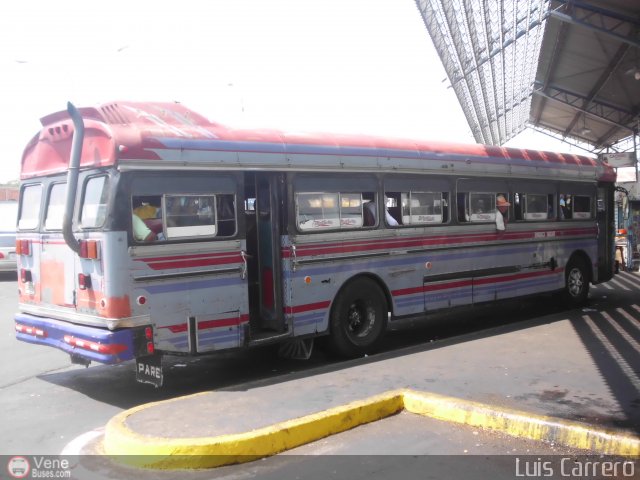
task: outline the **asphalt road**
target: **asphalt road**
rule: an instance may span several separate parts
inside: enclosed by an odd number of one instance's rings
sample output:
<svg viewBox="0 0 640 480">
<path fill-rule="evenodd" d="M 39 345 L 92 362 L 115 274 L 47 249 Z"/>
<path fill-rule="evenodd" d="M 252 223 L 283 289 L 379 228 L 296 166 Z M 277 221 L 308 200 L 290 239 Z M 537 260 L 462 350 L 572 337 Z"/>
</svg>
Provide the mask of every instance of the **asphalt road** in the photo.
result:
<svg viewBox="0 0 640 480">
<path fill-rule="evenodd" d="M 14 338 L 13 315 L 17 308 L 15 275 L 0 277 L 0 407 L 4 418 L 0 425 L 0 454 L 15 455 L 59 454 L 70 441 L 86 432 L 103 427 L 112 416 L 121 411 L 141 404 L 205 390 L 235 388 L 274 381 L 278 378 L 293 378 L 315 374 L 319 370 L 340 369 L 343 363 L 328 357 L 320 350 L 316 350 L 310 361 L 300 362 L 278 359 L 271 348 L 233 353 L 195 359 L 171 358 L 165 377 L 165 387 L 158 389 L 136 383 L 133 365 L 80 367 L 71 365 L 67 355 L 54 349 L 39 347 L 18 342 Z M 415 345 L 434 342 L 443 346 L 515 329 L 526 320 L 535 321 L 562 311 L 551 296 L 536 299 L 505 302 L 497 306 L 481 308 L 472 313 L 457 313 L 453 316 L 444 315 L 418 326 L 402 325 L 388 335 L 382 350 L 387 354 L 402 351 Z M 591 303 L 603 308 L 615 308 L 618 303 L 637 301 L 637 292 L 626 283 L 618 280 L 607 286 L 600 286 L 592 291 Z M 348 445 L 358 445 L 361 441 L 353 437 L 352 441 L 305 447 L 320 450 L 302 452 L 306 456 L 324 452 L 336 457 L 340 455 L 356 455 L 370 447 L 364 439 L 363 450 L 343 449 Z M 489 438 L 484 444 L 490 446 L 477 454 L 510 453 L 502 446 L 513 444 L 513 440 Z M 460 442 L 452 441 L 449 453 L 458 453 L 474 440 L 473 432 L 465 432 Z M 580 317 L 581 311 L 566 313 Z M 507 461 L 505 473 L 513 467 Z M 297 465 L 300 460 L 289 460 Z"/>
</svg>

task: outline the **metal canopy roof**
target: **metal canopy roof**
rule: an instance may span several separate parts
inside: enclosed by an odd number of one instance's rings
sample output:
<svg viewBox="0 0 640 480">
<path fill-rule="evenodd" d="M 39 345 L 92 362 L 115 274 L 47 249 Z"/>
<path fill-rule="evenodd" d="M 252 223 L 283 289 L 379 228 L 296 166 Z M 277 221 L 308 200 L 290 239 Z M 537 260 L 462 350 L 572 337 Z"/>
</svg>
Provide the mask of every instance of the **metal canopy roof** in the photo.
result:
<svg viewBox="0 0 640 480">
<path fill-rule="evenodd" d="M 605 150 L 624 151 L 633 148 L 633 134 L 638 131 L 638 122 L 640 118 L 640 2 L 628 0 L 591 0 L 587 2 L 559 0 L 552 0 L 543 40 L 533 92 L 530 121 L 534 127 L 550 131 L 564 139 L 570 138 L 580 143 L 587 143 L 595 153 Z"/>
<path fill-rule="evenodd" d="M 593 152 L 631 150 L 634 146 L 633 133 L 638 131 L 640 118 L 640 2 L 635 0 L 415 0 L 477 142 L 496 145 L 504 144 L 528 126 Z"/>
<path fill-rule="evenodd" d="M 476 141 L 485 144 L 500 145 L 524 130 L 528 118 L 531 99 L 531 89 L 535 78 L 536 66 L 541 43 L 548 0 L 415 0 L 463 110 Z"/>
</svg>

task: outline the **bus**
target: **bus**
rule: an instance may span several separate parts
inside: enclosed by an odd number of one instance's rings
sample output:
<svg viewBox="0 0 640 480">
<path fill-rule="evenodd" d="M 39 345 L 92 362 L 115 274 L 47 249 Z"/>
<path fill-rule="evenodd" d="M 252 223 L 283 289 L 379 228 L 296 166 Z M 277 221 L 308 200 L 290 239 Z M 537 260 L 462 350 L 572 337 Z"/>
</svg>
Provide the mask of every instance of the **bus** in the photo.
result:
<svg viewBox="0 0 640 480">
<path fill-rule="evenodd" d="M 163 356 L 198 355 L 277 343 L 283 355 L 307 359 L 317 336 L 339 355 L 354 357 L 374 352 L 390 322 L 425 317 L 436 311 L 555 291 L 574 307 L 586 301 L 590 285 L 610 280 L 614 269 L 614 171 L 608 164 L 583 156 L 501 147 L 336 134 L 313 134 L 262 129 L 234 129 L 211 121 L 178 103 L 113 102 L 86 108 L 69 107 L 41 119 L 43 128 L 27 145 L 22 158 L 16 249 L 18 260 L 19 310 L 14 317 L 17 340 L 64 350 L 75 364 L 135 362 L 138 381 L 161 385 Z"/>
</svg>

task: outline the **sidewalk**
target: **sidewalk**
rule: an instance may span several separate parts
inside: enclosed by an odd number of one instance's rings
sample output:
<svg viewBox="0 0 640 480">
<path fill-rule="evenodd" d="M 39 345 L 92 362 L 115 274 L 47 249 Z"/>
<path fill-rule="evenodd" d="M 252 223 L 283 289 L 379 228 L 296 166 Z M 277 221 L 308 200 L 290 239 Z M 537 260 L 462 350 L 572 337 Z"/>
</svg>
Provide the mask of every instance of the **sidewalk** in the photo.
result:
<svg viewBox="0 0 640 480">
<path fill-rule="evenodd" d="M 305 377 L 247 385 L 228 390 L 207 392 L 134 408 L 114 417 L 106 428 L 104 442 L 107 454 L 193 454 L 193 446 L 227 445 L 231 442 L 256 442 L 252 454 L 263 457 L 265 442 L 256 440 L 261 430 L 273 432 L 276 425 L 290 437 L 295 429 L 313 429 L 312 435 L 326 436 L 342 425 L 348 428 L 405 409 L 414 412 L 405 399 L 418 397 L 428 404 L 444 402 L 445 420 L 454 421 L 449 416 L 463 417 L 463 424 L 480 413 L 487 417 L 474 425 L 495 428 L 494 421 L 511 424 L 518 415 L 531 421 L 568 427 L 584 426 L 585 435 L 612 433 L 623 439 L 627 449 L 640 455 L 640 349 L 640 276 L 635 273 L 623 273 L 607 284 L 592 288 L 592 304 L 587 308 L 553 315 L 534 321 L 516 323 L 460 338 L 405 349 L 342 364 L 340 370 L 305 372 Z M 302 417 L 314 422 L 312 427 L 290 422 Z M 598 308 L 599 300 L 608 298 L 603 309 Z M 533 428 L 527 424 L 512 435 Z M 549 431 L 536 434 L 544 441 Z M 612 296 L 620 296 L 622 301 L 611 302 Z"/>
</svg>

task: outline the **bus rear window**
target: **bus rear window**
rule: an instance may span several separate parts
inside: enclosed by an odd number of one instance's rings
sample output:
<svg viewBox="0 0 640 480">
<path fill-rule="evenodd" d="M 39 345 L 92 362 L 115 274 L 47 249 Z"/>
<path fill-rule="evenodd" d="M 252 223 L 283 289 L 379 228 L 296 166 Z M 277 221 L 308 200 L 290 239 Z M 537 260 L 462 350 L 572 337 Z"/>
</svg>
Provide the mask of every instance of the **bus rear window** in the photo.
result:
<svg viewBox="0 0 640 480">
<path fill-rule="evenodd" d="M 50 191 L 45 217 L 45 230 L 61 230 L 62 228 L 64 211 L 66 196 L 66 184 L 58 183 L 53 185 Z"/>
<path fill-rule="evenodd" d="M 20 205 L 20 211 L 18 223 L 18 228 L 22 230 L 32 230 L 38 228 L 42 190 L 42 184 L 26 186 L 23 190 Z"/>
<path fill-rule="evenodd" d="M 106 214 L 108 193 L 107 184 L 107 176 L 90 177 L 85 184 L 83 195 L 83 201 L 80 220 L 82 228 L 98 228 L 102 226 L 106 219 Z"/>
</svg>

